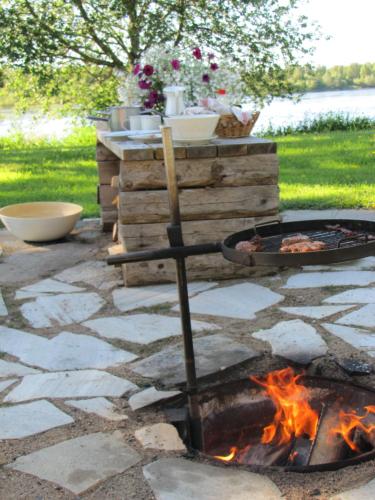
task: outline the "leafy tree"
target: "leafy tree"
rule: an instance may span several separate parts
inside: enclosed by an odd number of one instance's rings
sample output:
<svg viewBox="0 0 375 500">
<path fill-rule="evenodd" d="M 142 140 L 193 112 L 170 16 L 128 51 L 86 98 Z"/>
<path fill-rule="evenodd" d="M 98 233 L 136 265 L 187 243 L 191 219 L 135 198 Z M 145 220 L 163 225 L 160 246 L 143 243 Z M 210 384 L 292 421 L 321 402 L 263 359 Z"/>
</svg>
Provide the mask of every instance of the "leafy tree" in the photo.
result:
<svg viewBox="0 0 375 500">
<path fill-rule="evenodd" d="M 0 0 L 0 62 L 41 74 L 44 68 L 50 65 L 73 64 L 94 66 L 112 71 L 128 71 L 150 46 L 179 45 L 189 47 L 200 46 L 209 47 L 224 56 L 230 56 L 234 64 L 241 64 L 250 93 L 262 96 L 279 94 L 289 90 L 283 67 L 294 64 L 299 55 L 310 52 L 309 44 L 316 36 L 316 27 L 303 16 L 295 15 L 299 0 Z"/>
</svg>

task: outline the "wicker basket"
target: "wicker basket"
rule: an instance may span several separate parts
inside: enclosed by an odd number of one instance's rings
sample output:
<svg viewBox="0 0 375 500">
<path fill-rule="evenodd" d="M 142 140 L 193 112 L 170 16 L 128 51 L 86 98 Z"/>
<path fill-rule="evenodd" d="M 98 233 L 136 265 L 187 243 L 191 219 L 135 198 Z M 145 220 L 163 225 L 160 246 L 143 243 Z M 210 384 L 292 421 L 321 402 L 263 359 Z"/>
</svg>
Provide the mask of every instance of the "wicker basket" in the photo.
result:
<svg viewBox="0 0 375 500">
<path fill-rule="evenodd" d="M 254 112 L 248 123 L 245 125 L 236 118 L 234 114 L 227 114 L 221 115 L 217 126 L 214 133 L 220 137 L 227 137 L 236 138 L 249 136 L 258 118 L 260 113 L 258 112 Z"/>
</svg>

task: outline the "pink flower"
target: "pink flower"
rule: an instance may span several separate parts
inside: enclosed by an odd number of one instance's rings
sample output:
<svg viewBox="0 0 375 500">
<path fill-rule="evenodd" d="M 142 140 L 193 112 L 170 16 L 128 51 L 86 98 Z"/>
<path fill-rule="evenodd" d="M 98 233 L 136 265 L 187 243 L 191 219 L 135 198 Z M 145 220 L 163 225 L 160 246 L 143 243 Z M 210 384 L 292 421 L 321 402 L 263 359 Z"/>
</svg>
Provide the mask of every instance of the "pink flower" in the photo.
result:
<svg viewBox="0 0 375 500">
<path fill-rule="evenodd" d="M 138 62 L 134 67 L 133 70 L 133 74 L 136 75 L 139 73 L 141 66 Z"/>
<path fill-rule="evenodd" d="M 215 55 L 213 53 L 209 53 L 208 55 L 208 59 L 211 60 L 215 58 Z"/>
<path fill-rule="evenodd" d="M 146 90 L 150 89 L 151 85 L 151 82 L 146 80 L 139 80 L 138 85 L 140 89 L 145 90 Z"/>
<path fill-rule="evenodd" d="M 176 59 L 173 59 L 171 62 L 172 68 L 175 70 L 179 70 L 181 65 L 180 66 L 180 61 Z"/>
<path fill-rule="evenodd" d="M 159 95 L 157 91 L 155 90 L 151 90 L 149 94 L 149 100 L 151 101 L 155 101 L 155 103 L 158 99 Z"/>
<path fill-rule="evenodd" d="M 218 70 L 219 67 L 217 63 L 212 63 L 210 64 L 210 68 L 213 72 L 214 71 Z"/>
<path fill-rule="evenodd" d="M 202 81 L 205 83 L 209 83 L 210 79 L 209 75 L 207 74 L 203 74 L 202 77 Z"/>
<path fill-rule="evenodd" d="M 199 47 L 197 47 L 193 49 L 192 53 L 195 58 L 199 60 L 203 59 L 202 58 L 202 54 L 201 51 Z"/>
<path fill-rule="evenodd" d="M 146 109 L 152 109 L 154 105 L 156 103 L 150 100 L 145 100 L 143 104 Z"/>
<path fill-rule="evenodd" d="M 154 69 L 152 65 L 145 65 L 143 69 L 143 72 L 146 76 L 150 76 L 154 73 Z"/>
</svg>

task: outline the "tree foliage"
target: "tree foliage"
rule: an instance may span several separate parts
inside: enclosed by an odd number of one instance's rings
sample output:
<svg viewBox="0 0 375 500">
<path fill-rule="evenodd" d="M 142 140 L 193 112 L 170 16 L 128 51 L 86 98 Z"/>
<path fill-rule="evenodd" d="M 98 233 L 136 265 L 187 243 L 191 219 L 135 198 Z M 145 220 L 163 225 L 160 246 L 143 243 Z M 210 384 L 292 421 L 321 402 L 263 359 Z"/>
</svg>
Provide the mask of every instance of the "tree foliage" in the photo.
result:
<svg viewBox="0 0 375 500">
<path fill-rule="evenodd" d="M 320 66 L 316 68 L 307 65 L 299 67 L 295 67 L 288 71 L 289 75 L 289 82 L 297 92 L 346 89 L 364 88 L 375 87 L 375 63 L 368 63 L 362 64 L 355 63 L 345 66 L 335 66 L 328 68 L 324 66 Z"/>
<path fill-rule="evenodd" d="M 25 71 L 36 71 L 40 74 L 48 65 L 81 64 L 105 68 L 112 72 L 128 70 L 152 46 L 184 46 L 190 48 L 197 46 L 209 47 L 241 66 L 250 92 L 256 95 L 278 95 L 289 90 L 282 68 L 295 63 L 299 55 L 309 52 L 309 44 L 317 34 L 316 28 L 303 16 L 297 16 L 296 9 L 300 0 L 0 0 L 0 62 L 21 68 Z"/>
</svg>

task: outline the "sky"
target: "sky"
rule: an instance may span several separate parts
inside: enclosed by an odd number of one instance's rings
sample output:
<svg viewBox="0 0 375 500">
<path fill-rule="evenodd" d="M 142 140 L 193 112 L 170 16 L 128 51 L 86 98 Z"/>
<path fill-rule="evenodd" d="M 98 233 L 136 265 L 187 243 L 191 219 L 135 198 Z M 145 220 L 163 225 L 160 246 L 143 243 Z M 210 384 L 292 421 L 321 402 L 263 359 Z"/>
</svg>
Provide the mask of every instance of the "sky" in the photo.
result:
<svg viewBox="0 0 375 500">
<path fill-rule="evenodd" d="M 308 61 L 318 65 L 332 66 L 337 65 L 347 65 L 353 63 L 375 62 L 375 0 L 302 0 L 299 11 L 320 24 L 322 33 L 331 36 L 330 40 L 322 39 L 316 43 L 316 52 Z"/>
</svg>

